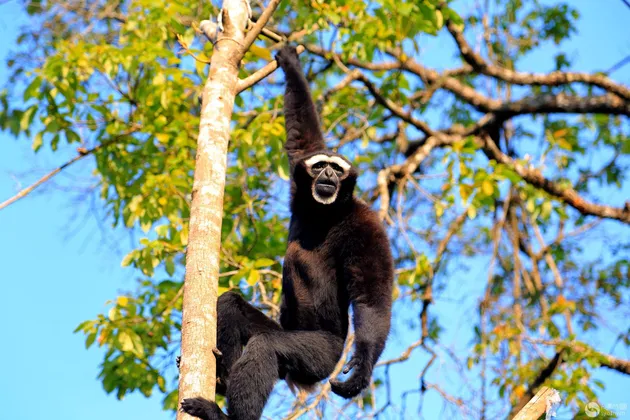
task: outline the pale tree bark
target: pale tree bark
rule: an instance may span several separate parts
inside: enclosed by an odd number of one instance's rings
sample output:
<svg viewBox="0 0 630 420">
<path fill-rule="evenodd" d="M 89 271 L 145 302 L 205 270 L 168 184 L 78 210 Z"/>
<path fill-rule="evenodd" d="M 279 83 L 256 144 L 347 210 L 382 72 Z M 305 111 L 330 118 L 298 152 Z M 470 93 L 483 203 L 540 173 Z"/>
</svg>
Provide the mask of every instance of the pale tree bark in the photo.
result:
<svg viewBox="0 0 630 420">
<path fill-rule="evenodd" d="M 179 400 L 200 396 L 214 401 L 216 378 L 216 366 L 212 350 L 216 345 L 216 308 L 218 284 L 223 200 L 226 172 L 228 143 L 230 136 L 230 124 L 238 82 L 238 72 L 241 59 L 277 6 L 280 0 L 272 0 L 254 26 L 246 33 L 250 10 L 246 0 L 224 0 L 221 14 L 223 30 L 218 33 L 210 65 L 210 73 L 203 91 L 199 134 L 198 138 L 189 230 L 189 240 L 186 257 L 186 273 L 184 287 L 181 354 L 179 389 Z M 177 419 L 182 420 L 194 418 L 178 410 Z"/>
</svg>

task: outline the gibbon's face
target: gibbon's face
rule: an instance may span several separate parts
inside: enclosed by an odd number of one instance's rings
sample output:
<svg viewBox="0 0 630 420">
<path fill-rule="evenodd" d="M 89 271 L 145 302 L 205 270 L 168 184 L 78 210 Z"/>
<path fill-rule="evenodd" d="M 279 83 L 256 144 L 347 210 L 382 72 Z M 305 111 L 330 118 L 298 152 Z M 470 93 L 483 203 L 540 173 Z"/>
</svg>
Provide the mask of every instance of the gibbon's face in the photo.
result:
<svg viewBox="0 0 630 420">
<path fill-rule="evenodd" d="M 346 159 L 338 155 L 316 154 L 304 160 L 303 163 L 308 174 L 312 178 L 311 191 L 313 198 L 318 202 L 325 205 L 334 203 L 338 196 L 344 180 L 354 173 L 352 166 Z M 354 187 L 354 181 L 351 186 Z"/>
</svg>

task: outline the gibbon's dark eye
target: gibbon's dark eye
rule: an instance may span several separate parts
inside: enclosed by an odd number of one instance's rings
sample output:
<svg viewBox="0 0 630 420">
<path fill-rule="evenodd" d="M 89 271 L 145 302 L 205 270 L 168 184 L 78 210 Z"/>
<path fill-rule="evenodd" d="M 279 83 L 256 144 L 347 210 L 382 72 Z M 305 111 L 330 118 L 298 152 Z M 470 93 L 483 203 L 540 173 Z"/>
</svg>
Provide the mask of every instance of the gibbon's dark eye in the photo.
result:
<svg viewBox="0 0 630 420">
<path fill-rule="evenodd" d="M 327 163 L 322 161 L 316 163 L 310 168 L 314 171 L 318 172 L 322 170 L 326 167 Z"/>
<path fill-rule="evenodd" d="M 344 171 L 339 165 L 335 163 L 331 163 L 331 168 L 339 175 L 340 175 L 344 173 Z"/>
</svg>

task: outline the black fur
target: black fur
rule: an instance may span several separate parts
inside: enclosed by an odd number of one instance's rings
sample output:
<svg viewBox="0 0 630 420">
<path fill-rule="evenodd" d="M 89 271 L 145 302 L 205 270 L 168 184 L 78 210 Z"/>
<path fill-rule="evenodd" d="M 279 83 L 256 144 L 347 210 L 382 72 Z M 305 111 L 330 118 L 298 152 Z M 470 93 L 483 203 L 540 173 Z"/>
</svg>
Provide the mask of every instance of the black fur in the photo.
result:
<svg viewBox="0 0 630 420">
<path fill-rule="evenodd" d="M 387 236 L 378 217 L 367 205 L 353 197 L 357 174 L 354 168 L 340 183 L 336 200 L 330 204 L 321 204 L 314 199 L 311 190 L 314 180 L 308 173 L 304 161 L 315 154 L 337 155 L 327 150 L 320 131 L 318 118 L 295 49 L 285 46 L 276 57 L 286 76 L 285 109 L 287 139 L 286 145 L 291 167 L 291 217 L 288 248 L 285 256 L 280 325 L 270 319 L 233 292 L 224 293 L 218 300 L 218 348 L 222 354 L 218 359 L 219 382 L 226 386 L 228 417 L 214 403 L 200 398 L 187 399 L 182 402 L 182 411 L 206 420 L 228 419 L 251 420 L 260 418 L 265 404 L 278 378 L 307 387 L 328 377 L 341 356 L 348 329 L 348 311 L 351 303 L 354 311 L 355 353 L 345 369 L 353 371 L 346 382 L 330 379 L 333 392 L 346 398 L 355 396 L 368 386 L 374 365 L 383 350 L 390 326 L 393 261 Z"/>
</svg>

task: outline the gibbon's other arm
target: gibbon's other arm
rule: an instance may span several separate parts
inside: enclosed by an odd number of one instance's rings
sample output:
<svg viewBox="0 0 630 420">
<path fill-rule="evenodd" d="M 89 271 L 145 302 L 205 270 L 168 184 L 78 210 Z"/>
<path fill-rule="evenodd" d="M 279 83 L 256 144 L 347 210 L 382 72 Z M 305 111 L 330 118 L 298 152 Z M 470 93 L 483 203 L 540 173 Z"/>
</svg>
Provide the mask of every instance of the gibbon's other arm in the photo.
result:
<svg viewBox="0 0 630 420">
<path fill-rule="evenodd" d="M 344 369 L 343 373 L 352 372 L 349 378 L 342 382 L 335 379 L 330 380 L 332 390 L 335 394 L 348 399 L 356 396 L 369 385 L 374 366 L 383 351 L 390 327 L 390 319 L 391 309 L 384 304 L 370 305 L 356 302 L 353 306 L 354 313 L 355 343 L 354 355 Z"/>
<path fill-rule="evenodd" d="M 310 92 L 307 80 L 304 76 L 295 47 L 285 46 L 277 53 L 276 58 L 279 65 L 284 71 L 286 82 L 284 107 L 285 111 L 286 142 L 285 147 L 289 157 L 289 163 L 292 168 L 303 156 L 326 148 L 320 128 L 320 123 Z"/>
<path fill-rule="evenodd" d="M 349 292 L 354 314 L 353 319 L 355 334 L 355 349 L 351 359 L 344 369 L 344 373 L 353 370 L 350 376 L 344 383 L 335 379 L 330 380 L 332 392 L 345 398 L 351 398 L 357 395 L 368 386 L 373 372 L 374 367 L 384 348 L 390 330 L 392 301 L 393 273 L 393 262 L 387 238 L 384 232 L 379 232 L 383 229 L 379 227 L 375 239 L 358 236 L 351 246 L 359 249 L 360 255 L 352 258 L 348 261 L 345 271 L 349 286 Z"/>
</svg>

